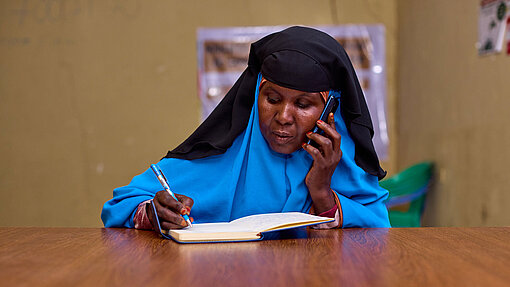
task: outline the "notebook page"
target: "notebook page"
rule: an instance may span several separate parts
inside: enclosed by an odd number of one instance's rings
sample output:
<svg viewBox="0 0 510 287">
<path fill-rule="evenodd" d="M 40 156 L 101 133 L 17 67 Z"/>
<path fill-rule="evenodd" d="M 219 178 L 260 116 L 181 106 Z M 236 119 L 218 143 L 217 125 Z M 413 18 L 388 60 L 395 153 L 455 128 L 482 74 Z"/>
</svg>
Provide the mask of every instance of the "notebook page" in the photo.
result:
<svg viewBox="0 0 510 287">
<path fill-rule="evenodd" d="M 290 212 L 286 213 L 274 213 L 254 215 L 241 218 L 230 222 L 230 226 L 240 228 L 244 226 L 248 230 L 260 232 L 275 227 L 297 223 L 303 223 L 316 221 L 323 220 L 331 220 L 328 218 L 326 218 L 303 213 L 297 212 Z"/>
<path fill-rule="evenodd" d="M 199 224 L 195 224 L 190 228 L 175 230 L 172 231 L 180 234 L 199 233 L 214 233 L 235 232 L 248 232 L 252 230 L 245 226 L 241 225 L 233 225 L 229 223 L 201 223 Z"/>
</svg>

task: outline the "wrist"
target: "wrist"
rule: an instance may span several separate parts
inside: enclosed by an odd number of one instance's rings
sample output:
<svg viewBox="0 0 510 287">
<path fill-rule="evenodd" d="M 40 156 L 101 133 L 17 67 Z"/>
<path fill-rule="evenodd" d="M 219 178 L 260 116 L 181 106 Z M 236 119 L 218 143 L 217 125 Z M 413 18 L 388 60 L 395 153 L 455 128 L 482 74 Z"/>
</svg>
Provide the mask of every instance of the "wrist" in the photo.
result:
<svg viewBox="0 0 510 287">
<path fill-rule="evenodd" d="M 318 214 L 329 210 L 333 208 L 336 204 L 334 198 L 334 197 L 330 188 L 320 188 L 322 189 L 317 189 L 315 190 L 309 189 L 310 194 L 313 202 L 315 213 Z"/>
</svg>

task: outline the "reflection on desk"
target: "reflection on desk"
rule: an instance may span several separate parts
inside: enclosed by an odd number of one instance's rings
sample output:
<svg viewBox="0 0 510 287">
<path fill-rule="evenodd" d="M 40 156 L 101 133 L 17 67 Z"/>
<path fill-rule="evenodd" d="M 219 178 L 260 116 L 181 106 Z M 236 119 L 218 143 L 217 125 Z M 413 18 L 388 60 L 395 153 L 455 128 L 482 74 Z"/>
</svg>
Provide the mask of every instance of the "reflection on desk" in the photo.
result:
<svg viewBox="0 0 510 287">
<path fill-rule="evenodd" d="M 256 242 L 199 244 L 180 244 L 159 238 L 154 232 L 128 229 L 82 228 L 27 228 L 7 227 L 0 229 L 0 277 L 3 286 L 21 285 L 104 286 L 118 285 L 135 286 L 145 285 L 152 286 L 214 286 L 218 285 L 247 286 L 403 286 L 508 286 L 510 279 L 510 227 L 478 228 L 417 228 L 322 230 L 299 229 L 293 234 L 286 233 L 279 239 Z"/>
</svg>

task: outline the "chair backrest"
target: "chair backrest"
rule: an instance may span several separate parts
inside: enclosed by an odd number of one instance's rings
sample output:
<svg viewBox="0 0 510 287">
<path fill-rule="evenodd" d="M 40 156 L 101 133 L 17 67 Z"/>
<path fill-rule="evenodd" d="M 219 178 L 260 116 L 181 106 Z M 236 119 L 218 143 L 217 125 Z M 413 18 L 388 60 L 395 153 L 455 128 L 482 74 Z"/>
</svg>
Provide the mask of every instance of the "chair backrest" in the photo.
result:
<svg viewBox="0 0 510 287">
<path fill-rule="evenodd" d="M 380 186 L 389 191 L 389 196 L 385 203 L 389 212 L 390 222 L 393 227 L 417 227 L 421 226 L 421 217 L 424 210 L 426 193 L 430 189 L 433 173 L 433 162 L 423 162 L 412 166 L 393 176 L 379 182 Z"/>
</svg>

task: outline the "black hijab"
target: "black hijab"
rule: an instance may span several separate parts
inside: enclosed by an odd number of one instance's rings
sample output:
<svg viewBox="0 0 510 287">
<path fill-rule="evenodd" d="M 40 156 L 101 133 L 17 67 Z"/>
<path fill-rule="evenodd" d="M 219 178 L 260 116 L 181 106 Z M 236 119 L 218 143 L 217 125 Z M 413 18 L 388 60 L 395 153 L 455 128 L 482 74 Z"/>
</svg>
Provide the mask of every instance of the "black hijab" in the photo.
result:
<svg viewBox="0 0 510 287">
<path fill-rule="evenodd" d="M 308 92 L 317 92 L 333 90 L 341 91 L 341 114 L 348 130 L 355 144 L 355 160 L 357 165 L 370 174 L 377 176 L 380 180 L 387 174 L 380 166 L 379 161 L 372 142 L 373 128 L 368 108 L 358 80 L 351 62 L 343 47 L 334 39 L 326 33 L 311 28 L 295 26 L 269 35 L 251 45 L 248 66 L 223 99 L 204 122 L 186 140 L 173 150 L 168 152 L 165 157 L 191 160 L 224 153 L 228 149 L 239 134 L 246 128 L 254 101 L 257 78 L 259 71 L 268 80 L 278 85 L 297 90 Z"/>
</svg>

